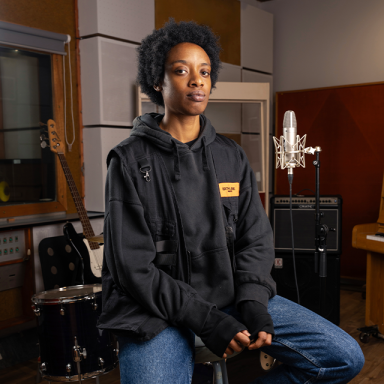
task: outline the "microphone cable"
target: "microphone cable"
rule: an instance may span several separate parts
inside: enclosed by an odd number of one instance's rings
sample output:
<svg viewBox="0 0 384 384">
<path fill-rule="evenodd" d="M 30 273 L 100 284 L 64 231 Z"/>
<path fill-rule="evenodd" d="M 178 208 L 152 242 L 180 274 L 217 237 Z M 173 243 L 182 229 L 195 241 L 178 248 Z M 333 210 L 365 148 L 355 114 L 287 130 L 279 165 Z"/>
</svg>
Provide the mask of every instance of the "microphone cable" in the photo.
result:
<svg viewBox="0 0 384 384">
<path fill-rule="evenodd" d="M 294 271 L 294 277 L 297 295 L 297 302 L 300 306 L 300 298 L 298 285 L 296 267 L 295 255 L 294 242 L 293 218 L 292 209 L 292 190 L 293 172 L 292 174 L 288 174 L 289 185 L 290 189 L 290 216 L 291 230 L 292 250 L 293 263 Z"/>
</svg>

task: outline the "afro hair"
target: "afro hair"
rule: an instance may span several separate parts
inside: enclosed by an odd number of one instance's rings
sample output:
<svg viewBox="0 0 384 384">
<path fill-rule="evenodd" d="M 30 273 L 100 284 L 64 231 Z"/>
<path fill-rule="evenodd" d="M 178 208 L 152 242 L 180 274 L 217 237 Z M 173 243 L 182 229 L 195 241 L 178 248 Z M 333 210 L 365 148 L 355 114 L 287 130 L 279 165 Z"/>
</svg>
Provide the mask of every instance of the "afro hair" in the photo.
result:
<svg viewBox="0 0 384 384">
<path fill-rule="evenodd" d="M 174 19 L 170 19 L 161 29 L 155 31 L 142 40 L 141 45 L 138 49 L 138 72 L 137 81 L 141 88 L 142 92 L 146 94 L 154 103 L 160 106 L 164 106 L 162 94 L 154 89 L 154 86 L 160 84 L 164 77 L 164 67 L 167 56 L 170 49 L 180 43 L 187 42 L 199 45 L 207 54 L 211 62 L 211 79 L 212 89 L 214 88 L 218 78 L 218 74 L 221 66 L 219 55 L 221 50 L 219 43 L 219 39 L 208 26 L 199 25 L 193 21 L 176 23 Z"/>
</svg>

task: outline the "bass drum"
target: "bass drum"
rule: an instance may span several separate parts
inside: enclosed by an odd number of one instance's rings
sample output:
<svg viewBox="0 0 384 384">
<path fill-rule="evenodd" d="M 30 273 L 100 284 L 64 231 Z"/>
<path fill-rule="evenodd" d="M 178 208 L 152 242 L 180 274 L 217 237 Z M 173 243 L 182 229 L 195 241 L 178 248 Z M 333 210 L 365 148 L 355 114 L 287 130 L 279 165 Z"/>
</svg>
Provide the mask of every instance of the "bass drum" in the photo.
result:
<svg viewBox="0 0 384 384">
<path fill-rule="evenodd" d="M 38 332 L 41 364 L 40 368 L 44 378 L 49 381 L 78 381 L 99 376 L 112 370 L 117 364 L 117 356 L 118 352 L 113 337 L 108 331 L 98 329 L 96 325 L 102 309 L 101 293 L 102 289 L 101 284 L 94 284 L 65 287 L 41 292 L 31 297 L 34 305 L 34 310 L 38 320 Z"/>
</svg>

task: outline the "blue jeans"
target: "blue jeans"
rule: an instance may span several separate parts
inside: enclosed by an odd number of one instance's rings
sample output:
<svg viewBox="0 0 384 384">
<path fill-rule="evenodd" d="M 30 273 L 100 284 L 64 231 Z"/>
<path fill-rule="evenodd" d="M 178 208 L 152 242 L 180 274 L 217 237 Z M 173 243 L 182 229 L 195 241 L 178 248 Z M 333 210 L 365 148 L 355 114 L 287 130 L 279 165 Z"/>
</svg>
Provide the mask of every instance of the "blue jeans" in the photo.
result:
<svg viewBox="0 0 384 384">
<path fill-rule="evenodd" d="M 252 384 L 325 383 L 330 384 L 347 383 L 360 372 L 364 364 L 364 356 L 357 342 L 340 328 L 305 308 L 279 296 L 275 296 L 269 302 L 268 310 L 273 320 L 275 331 L 275 335 L 271 346 L 261 348 L 266 353 L 283 363 L 266 375 L 253 381 Z M 189 384 L 192 379 L 194 347 L 194 335 L 190 330 L 172 327 L 168 327 L 153 339 L 145 342 L 140 342 L 127 338 L 119 338 L 119 353 L 121 384 L 127 384 Z M 221 310 L 241 320 L 241 316 L 232 305 Z"/>
</svg>

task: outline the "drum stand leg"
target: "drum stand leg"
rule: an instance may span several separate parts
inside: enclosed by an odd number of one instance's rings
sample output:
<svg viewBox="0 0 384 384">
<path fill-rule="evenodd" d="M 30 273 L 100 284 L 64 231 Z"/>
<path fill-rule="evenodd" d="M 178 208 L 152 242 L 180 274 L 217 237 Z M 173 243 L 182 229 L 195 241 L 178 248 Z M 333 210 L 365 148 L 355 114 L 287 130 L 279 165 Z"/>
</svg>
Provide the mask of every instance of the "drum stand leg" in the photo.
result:
<svg viewBox="0 0 384 384">
<path fill-rule="evenodd" d="M 100 384 L 99 377 L 98 375 L 96 378 L 96 384 Z"/>
<path fill-rule="evenodd" d="M 36 380 L 36 384 L 39 384 L 42 380 L 42 378 L 41 373 L 39 368 L 39 364 L 37 364 L 37 371 Z"/>
</svg>

